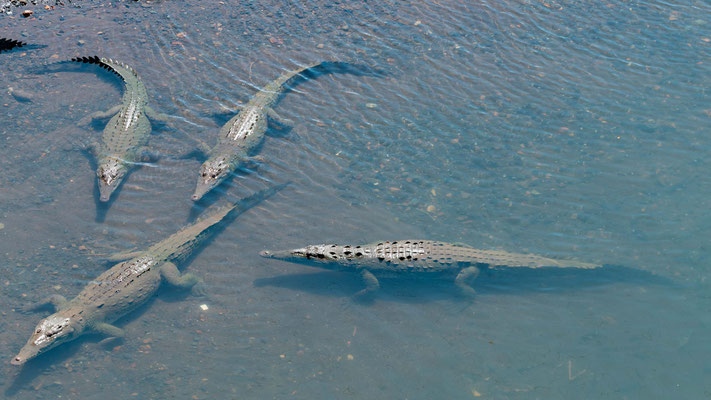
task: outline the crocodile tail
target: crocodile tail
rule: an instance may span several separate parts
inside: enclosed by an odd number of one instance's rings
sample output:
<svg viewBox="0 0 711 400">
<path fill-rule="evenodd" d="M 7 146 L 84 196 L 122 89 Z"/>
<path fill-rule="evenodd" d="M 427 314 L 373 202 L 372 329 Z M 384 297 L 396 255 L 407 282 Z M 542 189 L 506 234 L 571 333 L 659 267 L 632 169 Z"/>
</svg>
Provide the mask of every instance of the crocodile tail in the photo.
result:
<svg viewBox="0 0 711 400">
<path fill-rule="evenodd" d="M 273 91 L 285 91 L 288 87 L 293 85 L 296 81 L 301 80 L 307 78 L 306 74 L 302 74 L 319 66 L 323 64 L 323 62 L 318 62 L 316 63 L 310 64 L 291 71 L 285 73 L 275 80 L 270 84 L 268 90 Z"/>
<path fill-rule="evenodd" d="M 17 40 L 4 38 L 0 38 L 0 52 L 6 51 L 28 45 L 27 44 L 27 43 Z"/>
<path fill-rule="evenodd" d="M 365 75 L 374 76 L 386 76 L 385 72 L 379 69 L 364 65 L 338 61 L 321 61 L 303 66 L 295 70 L 290 71 L 282 75 L 266 87 L 265 91 L 277 93 L 284 93 L 288 92 L 290 88 L 298 83 L 302 80 L 308 79 L 320 74 L 343 73 L 361 76 Z"/>
<path fill-rule="evenodd" d="M 253 207 L 272 196 L 286 187 L 292 182 L 288 181 L 287 182 L 270 186 L 247 197 L 239 200 L 230 207 L 233 209 L 239 209 L 243 212 Z"/>
<path fill-rule="evenodd" d="M 126 64 L 112 59 L 95 56 L 89 57 L 79 57 L 73 58 L 69 61 L 91 64 L 95 64 L 119 76 L 124 82 L 128 82 L 132 80 L 138 80 L 139 78 L 137 73 L 133 68 Z"/>
<path fill-rule="evenodd" d="M 241 214 L 246 211 L 275 194 L 290 184 L 292 182 L 287 182 L 285 183 L 273 185 L 267 188 L 257 192 L 247 197 L 239 199 L 235 203 L 219 208 L 205 217 L 200 218 L 201 221 L 207 221 L 211 224 L 215 224 L 225 218 L 236 210 Z"/>
</svg>

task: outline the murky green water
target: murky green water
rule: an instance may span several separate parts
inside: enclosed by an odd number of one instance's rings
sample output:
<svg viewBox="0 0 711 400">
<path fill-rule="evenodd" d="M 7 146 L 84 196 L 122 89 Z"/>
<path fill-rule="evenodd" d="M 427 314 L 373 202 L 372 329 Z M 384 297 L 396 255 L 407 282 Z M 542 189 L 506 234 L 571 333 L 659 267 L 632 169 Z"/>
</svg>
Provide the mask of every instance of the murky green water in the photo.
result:
<svg viewBox="0 0 711 400">
<path fill-rule="evenodd" d="M 6 359 L 0 381 L 5 398 L 206 398 L 522 398 L 709 398 L 710 318 L 708 229 L 711 105 L 711 7 L 704 2 L 619 1 L 584 3 L 570 1 L 438 2 L 122 2 L 78 1 L 51 9 L 29 5 L 32 17 L 0 15 L 0 35 L 48 47 L 0 54 L 0 250 L 0 354 Z M 8 364 L 44 313 L 21 314 L 18 307 L 53 293 L 71 297 L 107 268 L 100 255 L 149 245 L 169 235 L 211 206 L 245 196 L 274 182 L 292 181 L 291 186 L 233 221 L 183 269 L 202 276 L 208 285 L 208 297 L 198 298 L 172 288 L 161 289 L 153 301 L 116 323 L 127 331 L 125 340 L 101 345 L 101 336 L 90 336 L 56 349 L 19 369 Z M 363 287 L 357 276 L 260 258 L 257 251 L 326 242 L 357 243 L 406 238 L 425 238 L 606 264 L 597 271 L 509 270 L 487 272 L 474 282 L 478 295 L 472 303 L 458 296 L 451 282 L 385 278 L 372 304 L 355 303 L 348 297 Z M 79 118 L 119 103 L 122 90 L 112 75 L 97 69 L 34 75 L 32 68 L 46 62 L 91 55 L 110 57 L 133 65 L 145 82 L 153 109 L 170 114 L 174 128 L 155 126 L 149 145 L 162 159 L 134 170 L 109 206 L 98 202 L 94 166 L 74 145 L 98 136 L 104 126 L 76 127 Z M 230 110 L 285 71 L 318 60 L 339 60 L 382 68 L 387 77 L 328 74 L 300 83 L 276 105 L 279 114 L 296 122 L 292 130 L 270 129 L 258 153 L 265 160 L 251 171 L 240 173 L 196 206 L 190 201 L 200 162 L 179 156 L 194 150 L 196 139 L 212 145 Z M 16 101 L 7 87 L 31 96 L 29 102 Z"/>
</svg>

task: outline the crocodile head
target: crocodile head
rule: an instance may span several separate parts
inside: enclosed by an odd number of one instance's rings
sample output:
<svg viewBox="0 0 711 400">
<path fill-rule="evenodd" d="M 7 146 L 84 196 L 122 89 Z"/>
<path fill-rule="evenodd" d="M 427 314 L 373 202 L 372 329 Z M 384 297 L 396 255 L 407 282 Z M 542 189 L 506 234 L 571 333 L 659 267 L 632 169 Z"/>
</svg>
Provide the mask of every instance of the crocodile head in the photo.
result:
<svg viewBox="0 0 711 400">
<path fill-rule="evenodd" d="M 259 253 L 262 257 L 278 259 L 293 262 L 305 261 L 306 260 L 329 262 L 336 261 L 345 258 L 334 250 L 338 245 L 329 245 L 323 244 L 321 245 L 309 245 L 303 248 L 299 248 L 290 250 L 275 251 L 265 250 Z"/>
<path fill-rule="evenodd" d="M 38 324 L 27 342 L 16 356 L 11 360 L 11 364 L 16 365 L 21 365 L 40 354 L 63 343 L 73 340 L 81 334 L 82 330 L 70 315 L 63 315 L 61 311 L 44 319 Z"/>
<path fill-rule="evenodd" d="M 102 159 L 97 170 L 97 174 L 100 193 L 100 201 L 104 202 L 108 201 L 111 195 L 120 184 L 129 169 L 122 160 L 116 157 L 107 157 Z"/>
<path fill-rule="evenodd" d="M 204 195 L 217 186 L 233 171 L 237 163 L 237 161 L 226 155 L 222 155 L 210 158 L 201 165 L 200 174 L 195 191 L 191 198 L 194 201 L 201 199 Z"/>
</svg>

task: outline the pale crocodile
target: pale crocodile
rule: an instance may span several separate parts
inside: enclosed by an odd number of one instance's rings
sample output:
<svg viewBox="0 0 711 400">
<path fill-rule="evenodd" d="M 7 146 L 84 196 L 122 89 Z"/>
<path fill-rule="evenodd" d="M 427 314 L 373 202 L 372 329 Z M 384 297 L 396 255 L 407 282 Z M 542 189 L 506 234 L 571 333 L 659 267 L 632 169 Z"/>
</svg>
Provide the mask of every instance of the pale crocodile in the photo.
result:
<svg viewBox="0 0 711 400">
<path fill-rule="evenodd" d="M 466 245 L 424 240 L 401 240 L 380 242 L 363 245 L 342 245 L 330 244 L 310 245 L 297 249 L 281 251 L 263 251 L 259 253 L 264 257 L 273 258 L 294 262 L 307 260 L 314 261 L 328 269 L 355 271 L 360 273 L 366 286 L 355 295 L 360 296 L 370 293 L 379 288 L 379 282 L 376 275 L 386 276 L 401 273 L 421 273 L 442 274 L 449 273 L 456 276 L 454 282 L 463 294 L 470 295 L 476 293 L 469 283 L 478 276 L 480 266 L 487 265 L 491 267 L 520 267 L 537 268 L 541 267 L 578 268 L 589 269 L 601 267 L 601 265 L 568 260 L 551 259 L 536 255 L 511 253 L 498 250 L 477 250 Z"/>
<path fill-rule="evenodd" d="M 291 121 L 282 118 L 272 108 L 286 90 L 290 84 L 307 72 L 318 68 L 322 70 L 329 68 L 328 72 L 340 70 L 355 74 L 362 74 L 381 75 L 382 72 L 368 67 L 340 62 L 319 62 L 285 73 L 255 94 L 245 106 L 219 130 L 217 145 L 211 148 L 203 145 L 202 151 L 206 153 L 207 159 L 201 166 L 195 191 L 191 198 L 195 202 L 217 186 L 235 170 L 249 163 L 251 151 L 260 144 L 267 129 L 267 117 L 283 126 L 291 125 Z"/>
<path fill-rule="evenodd" d="M 150 160 L 150 155 L 147 149 L 147 145 L 151 131 L 150 119 L 164 122 L 168 121 L 168 115 L 157 113 L 147 104 L 148 100 L 145 86 L 133 68 L 123 63 L 107 58 L 94 57 L 76 57 L 70 61 L 98 65 L 118 75 L 123 81 L 125 88 L 121 103 L 105 112 L 100 111 L 89 115 L 81 119 L 79 125 L 87 124 L 93 119 L 111 118 L 105 127 L 100 142 L 93 142 L 87 147 L 97 159 L 98 164 L 97 173 L 100 196 L 100 201 L 104 202 L 108 201 L 111 195 L 121 183 L 129 170 L 139 162 Z"/>
<path fill-rule="evenodd" d="M 146 302 L 157 290 L 163 280 L 173 285 L 183 288 L 192 288 L 203 281 L 191 273 L 181 274 L 174 263 L 185 259 L 208 237 L 215 232 L 214 226 L 229 215 L 237 211 L 243 212 L 281 189 L 285 185 L 279 185 L 261 191 L 232 205 L 218 209 L 202 219 L 143 251 L 122 253 L 109 257 L 111 261 L 128 260 L 115 265 L 91 282 L 72 301 L 58 295 L 51 296 L 39 305 L 52 304 L 57 311 L 40 322 L 25 345 L 12 360 L 11 364 L 20 365 L 50 349 L 90 332 L 97 332 L 113 337 L 120 337 L 124 335 L 123 330 L 111 324 L 116 320 Z"/>
</svg>

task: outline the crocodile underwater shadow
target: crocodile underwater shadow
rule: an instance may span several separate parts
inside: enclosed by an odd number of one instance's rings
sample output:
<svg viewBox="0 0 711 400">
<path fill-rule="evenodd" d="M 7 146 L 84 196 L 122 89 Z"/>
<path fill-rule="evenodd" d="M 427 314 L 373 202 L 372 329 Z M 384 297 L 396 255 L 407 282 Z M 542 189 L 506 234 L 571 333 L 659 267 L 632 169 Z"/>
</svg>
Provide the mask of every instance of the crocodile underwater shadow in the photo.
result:
<svg viewBox="0 0 711 400">
<path fill-rule="evenodd" d="M 42 48 L 46 48 L 48 45 L 29 44 L 25 42 L 19 40 L 4 38 L 0 38 L 0 53 L 16 51 L 17 49 L 22 48 L 22 50 L 29 50 Z"/>
<path fill-rule="evenodd" d="M 565 292 L 582 290 L 622 283 L 633 285 L 648 285 L 674 287 L 679 285 L 669 279 L 646 271 L 628 267 L 604 264 L 601 268 L 585 270 L 579 269 L 565 269 L 550 267 L 531 269 L 526 268 L 508 269 L 490 269 L 484 266 L 481 273 L 472 284 L 478 295 L 520 295 L 530 292 Z M 398 276 L 378 277 L 381 282 L 379 291 L 370 297 L 380 300 L 409 303 L 423 303 L 446 299 L 465 300 L 453 284 L 451 277 L 444 276 L 438 277 L 404 274 Z M 257 279 L 252 283 L 256 287 L 271 286 L 305 292 L 320 296 L 339 297 L 347 297 L 355 294 L 363 285 L 357 272 L 320 270 L 316 272 L 297 273 Z M 296 263 L 309 265 L 308 261 Z"/>
</svg>

